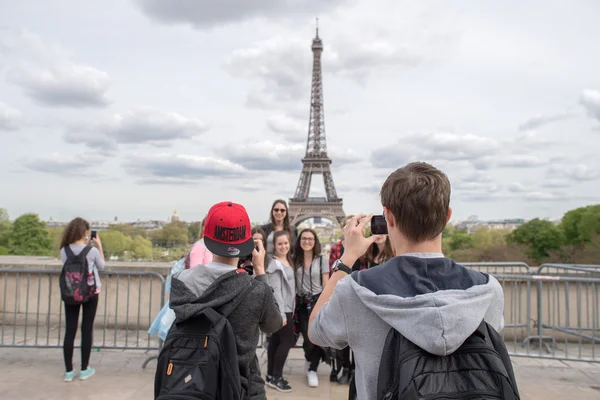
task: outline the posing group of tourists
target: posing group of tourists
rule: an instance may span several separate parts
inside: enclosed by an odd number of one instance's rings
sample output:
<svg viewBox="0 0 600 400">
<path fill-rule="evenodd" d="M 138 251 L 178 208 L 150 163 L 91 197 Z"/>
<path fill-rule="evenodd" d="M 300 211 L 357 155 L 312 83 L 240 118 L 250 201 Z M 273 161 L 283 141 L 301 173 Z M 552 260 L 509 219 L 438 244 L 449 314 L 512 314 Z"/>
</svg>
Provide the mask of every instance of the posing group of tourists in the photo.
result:
<svg viewBox="0 0 600 400">
<path fill-rule="evenodd" d="M 343 238 L 324 256 L 318 234 L 312 229 L 297 230 L 291 225 L 285 200 L 274 201 L 267 225 L 253 228 L 244 206 L 227 200 L 211 207 L 203 221 L 199 241 L 174 266 L 167 279 L 168 300 L 148 331 L 164 340 L 158 359 L 154 385 L 155 399 L 267 399 L 266 386 L 287 393 L 293 389 L 283 373 L 290 350 L 301 336 L 305 362 L 304 371 L 308 387 L 319 387 L 318 368 L 323 361 L 331 365 L 330 381 L 349 385 L 349 399 L 403 399 L 439 398 L 520 399 L 510 359 L 499 333 L 503 328 L 504 291 L 492 275 L 468 269 L 442 254 L 442 232 L 453 212 L 450 206 L 450 182 L 444 173 L 429 164 L 418 162 L 403 166 L 389 175 L 380 192 L 383 214 L 378 216 L 386 231 L 365 235 L 373 215 L 349 215 L 343 222 Z M 60 280 L 67 325 L 64 341 L 65 381 L 90 378 L 95 371 L 89 364 L 94 318 L 102 285 L 98 273 L 105 267 L 101 241 L 86 221 L 76 218 L 67 226 L 60 251 L 64 265 Z M 78 374 L 72 366 L 73 345 L 80 308 L 83 312 L 81 369 Z M 263 372 L 256 353 L 261 330 L 266 336 L 267 367 Z"/>
</svg>

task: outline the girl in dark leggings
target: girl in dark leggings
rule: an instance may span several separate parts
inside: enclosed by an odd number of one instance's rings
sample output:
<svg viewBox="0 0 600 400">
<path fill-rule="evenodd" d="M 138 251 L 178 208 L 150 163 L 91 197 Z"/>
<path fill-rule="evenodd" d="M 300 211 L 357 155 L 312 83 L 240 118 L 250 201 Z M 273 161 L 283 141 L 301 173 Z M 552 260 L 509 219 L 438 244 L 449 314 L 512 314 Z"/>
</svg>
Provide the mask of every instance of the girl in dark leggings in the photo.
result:
<svg viewBox="0 0 600 400">
<path fill-rule="evenodd" d="M 303 229 L 300 234 L 295 244 L 294 261 L 296 288 L 296 301 L 297 327 L 303 338 L 303 349 L 306 362 L 304 372 L 307 378 L 308 386 L 313 387 L 318 387 L 319 383 L 317 372 L 320 361 L 326 356 L 323 349 L 313 344 L 308 337 L 309 318 L 313 308 L 329 278 L 329 265 L 321 254 L 321 244 L 315 231 L 311 229 Z"/>
<path fill-rule="evenodd" d="M 98 271 L 104 269 L 104 257 L 100 238 L 96 236 L 90 240 L 90 224 L 82 218 L 76 218 L 69 223 L 65 229 L 61 243 L 61 257 L 63 264 L 67 261 L 68 257 L 76 256 L 85 250 L 88 267 L 88 274 L 86 278 L 96 284 L 96 295 L 82 304 L 65 304 L 65 313 L 66 327 L 63 346 L 63 352 L 66 372 L 64 378 L 64 382 L 71 382 L 77 374 L 73 367 L 72 359 L 80 309 L 83 308 L 81 328 L 82 332 L 81 345 L 81 369 L 79 375 L 79 380 L 84 380 L 90 377 L 95 373 L 95 369 L 88 366 L 91 351 L 93 335 L 93 326 L 98 303 L 98 297 L 101 287 Z"/>
<path fill-rule="evenodd" d="M 285 323 L 283 327 L 272 335 L 267 350 L 268 361 L 267 376 L 267 384 L 271 387 L 282 392 L 290 392 L 292 389 L 287 380 L 282 376 L 283 368 L 295 339 L 294 335 L 292 314 L 294 309 L 295 297 L 295 285 L 293 265 L 290 255 L 291 239 L 289 232 L 284 230 L 275 232 L 273 238 L 275 253 L 274 258 L 270 260 L 266 272 L 269 284 L 272 288 L 274 296 Z"/>
</svg>

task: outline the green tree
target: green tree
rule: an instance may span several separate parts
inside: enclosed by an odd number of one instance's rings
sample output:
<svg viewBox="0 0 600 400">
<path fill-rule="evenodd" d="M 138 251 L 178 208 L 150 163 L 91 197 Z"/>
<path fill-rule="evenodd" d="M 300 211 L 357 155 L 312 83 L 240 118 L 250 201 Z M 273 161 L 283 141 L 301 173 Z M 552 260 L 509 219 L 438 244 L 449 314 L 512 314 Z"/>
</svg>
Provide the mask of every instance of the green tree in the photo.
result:
<svg viewBox="0 0 600 400">
<path fill-rule="evenodd" d="M 46 256 L 52 254 L 52 239 L 46 227 L 45 222 L 41 221 L 38 214 L 28 213 L 20 216 L 15 220 L 9 235 L 9 249 L 11 254 L 18 255 Z"/>
<path fill-rule="evenodd" d="M 491 231 L 485 227 L 481 227 L 474 232 L 472 236 L 473 242 L 473 247 L 482 249 L 489 248 L 493 244 Z"/>
<path fill-rule="evenodd" d="M 139 259 L 152 259 L 152 250 L 153 250 L 151 241 L 140 236 L 136 236 L 131 242 L 129 248 L 131 252 L 133 257 Z"/>
<path fill-rule="evenodd" d="M 579 245 L 586 243 L 591 243 L 592 239 L 597 235 L 600 234 L 600 204 L 584 207 L 568 211 L 563 217 L 560 227 L 564 233 L 566 244 Z"/>
<path fill-rule="evenodd" d="M 8 245 L 11 226 L 8 213 L 6 209 L 0 208 L 0 255 L 4 255 L 8 254 Z"/>
<path fill-rule="evenodd" d="M 513 231 L 507 237 L 508 243 L 513 243 L 525 245 L 529 247 L 529 253 L 532 259 L 536 261 L 540 261 L 549 256 L 549 252 L 559 250 L 564 242 L 564 236 L 561 229 L 548 221 L 537 218 L 523 224 Z"/>
<path fill-rule="evenodd" d="M 48 228 L 49 233 L 52 239 L 52 252 L 55 257 L 60 258 L 60 246 L 65 228 L 63 227 L 58 227 L 54 228 Z"/>
<path fill-rule="evenodd" d="M 155 232 L 153 239 L 154 244 L 161 246 L 168 247 L 173 247 L 186 245 L 188 242 L 188 232 L 187 225 L 183 222 L 175 221 L 165 225 L 162 229 Z"/>
<path fill-rule="evenodd" d="M 124 236 L 136 237 L 137 236 L 147 237 L 147 232 L 143 228 L 139 227 L 135 227 L 130 224 L 119 223 L 121 224 L 111 224 L 109 231 L 117 231 L 123 233 Z"/>
<path fill-rule="evenodd" d="M 190 243 L 195 243 L 198 239 L 200 232 L 201 221 L 197 221 L 189 225 L 188 230 L 188 235 Z"/>
<path fill-rule="evenodd" d="M 454 230 L 449 244 L 451 251 L 468 249 L 473 247 L 473 237 L 465 230 Z"/>
<path fill-rule="evenodd" d="M 116 256 L 121 257 L 128 248 L 131 239 L 120 231 L 106 230 L 99 232 L 98 236 L 100 237 L 105 255 L 109 257 L 112 256 Z"/>
</svg>

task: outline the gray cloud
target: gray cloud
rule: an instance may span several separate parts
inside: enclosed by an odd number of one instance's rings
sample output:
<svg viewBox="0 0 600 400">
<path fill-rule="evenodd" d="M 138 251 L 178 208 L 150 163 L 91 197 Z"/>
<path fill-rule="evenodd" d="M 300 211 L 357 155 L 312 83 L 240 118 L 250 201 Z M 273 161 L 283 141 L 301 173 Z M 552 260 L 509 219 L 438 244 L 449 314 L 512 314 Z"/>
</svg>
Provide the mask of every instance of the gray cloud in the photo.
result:
<svg viewBox="0 0 600 400">
<path fill-rule="evenodd" d="M 225 158 L 250 170 L 259 171 L 299 171 L 301 167 L 301 159 L 305 153 L 306 147 L 299 144 L 288 145 L 276 144 L 270 141 L 253 142 L 234 147 L 221 147 L 217 149 L 218 154 Z"/>
<path fill-rule="evenodd" d="M 20 111 L 12 107 L 5 103 L 0 102 L 0 131 L 13 131 L 18 129 L 22 121 L 22 115 Z"/>
<path fill-rule="evenodd" d="M 498 157 L 496 164 L 501 167 L 518 168 L 528 168 L 542 166 L 548 164 L 549 160 L 542 159 L 535 155 L 524 155 L 514 154 L 512 155 L 507 155 Z"/>
<path fill-rule="evenodd" d="M 600 91 L 591 89 L 587 89 L 582 91 L 580 98 L 580 103 L 585 109 L 590 117 L 594 119 L 598 122 L 600 122 Z"/>
<path fill-rule="evenodd" d="M 485 160 L 487 156 L 496 155 L 499 149 L 499 144 L 496 140 L 469 134 L 462 135 L 448 132 L 431 132 L 422 134 L 410 134 L 400 138 L 396 143 L 373 150 L 370 158 L 372 165 L 379 168 L 397 168 L 409 162 L 418 160 L 431 162 L 435 165 L 440 161 L 470 161 Z"/>
<path fill-rule="evenodd" d="M 579 182 L 592 181 L 600 178 L 600 169 L 581 164 L 572 165 L 568 164 L 555 164 L 547 169 L 546 175 L 551 179 L 564 180 L 566 179 L 572 182 Z"/>
<path fill-rule="evenodd" d="M 62 176 L 100 177 L 100 175 L 91 171 L 103 162 L 102 158 L 88 154 L 73 154 L 66 155 L 64 154 L 54 153 L 50 155 L 38 157 L 32 160 L 27 160 L 22 165 L 29 170 Z"/>
<path fill-rule="evenodd" d="M 276 19 L 297 18 L 301 16 L 310 16 L 322 14 L 339 6 L 354 3 L 348 0 L 330 0 L 326 1 L 314 0 L 306 0 L 302 1 L 294 0 L 222 0 L 210 2 L 194 0 L 179 0 L 175 3 L 161 0 L 135 0 L 145 14 L 154 20 L 164 23 L 182 23 L 189 24 L 197 28 L 205 28 L 252 19 Z"/>
<path fill-rule="evenodd" d="M 564 113 L 562 114 L 558 114 L 538 115 L 531 118 L 525 121 L 519 125 L 519 131 L 528 131 L 538 129 L 550 124 L 570 118 L 572 115 Z"/>
<path fill-rule="evenodd" d="M 72 107 L 76 108 L 95 107 L 104 107 L 111 102 L 106 95 L 111 83 L 110 79 L 107 73 L 92 67 L 75 63 L 71 61 L 66 51 L 59 46 L 44 42 L 37 36 L 23 29 L 0 27 L 0 59 L 7 67 L 7 80 L 24 89 L 25 93 L 37 102 L 43 105 L 53 107 Z"/>
<path fill-rule="evenodd" d="M 512 182 L 514 183 L 509 183 L 507 186 L 508 191 L 514 193 L 521 193 L 529 191 L 527 190 L 529 189 L 522 184 L 517 182 Z"/>
<path fill-rule="evenodd" d="M 149 108 L 137 108 L 121 114 L 116 114 L 111 118 L 94 126 L 80 124 L 69 129 L 64 136 L 65 141 L 72 143 L 82 143 L 93 149 L 111 152 L 117 148 L 117 144 L 170 144 L 177 140 L 183 140 L 193 138 L 202 134 L 209 129 L 208 125 L 197 119 L 186 117 L 176 113 L 162 111 Z"/>
<path fill-rule="evenodd" d="M 307 141 L 307 131 L 308 129 L 304 120 L 300 120 L 299 118 L 295 118 L 287 114 L 282 113 L 271 116 L 267 120 L 267 127 L 273 132 L 278 134 L 287 141 L 294 143 L 302 143 Z"/>
<path fill-rule="evenodd" d="M 557 189 L 570 187 L 571 183 L 567 180 L 563 179 L 547 179 L 542 182 L 541 187 L 544 188 Z"/>
<path fill-rule="evenodd" d="M 123 165 L 124 170 L 131 176 L 138 178 L 138 183 L 145 184 L 192 184 L 213 177 L 236 177 L 243 176 L 247 171 L 244 167 L 227 160 L 209 157 L 187 155 L 167 153 L 153 155 L 132 155 Z"/>
<path fill-rule="evenodd" d="M 418 31 L 411 32 L 410 40 L 393 36 L 394 29 L 381 26 L 375 28 L 364 21 L 347 20 L 336 23 L 336 32 L 329 37 L 323 38 L 324 50 L 322 57 L 323 72 L 325 75 L 348 78 L 361 85 L 365 85 L 370 75 L 385 70 L 392 70 L 396 73 L 403 68 L 412 68 L 445 56 L 456 38 L 451 33 L 437 34 L 442 32 L 441 28 L 428 25 L 428 31 L 419 35 L 414 32 L 424 32 L 421 26 Z M 256 84 L 247 95 L 246 105 L 253 108 L 274 109 L 282 109 L 297 108 L 309 100 L 312 65 L 312 54 L 310 48 L 310 39 L 297 37 L 294 33 L 286 37 L 279 36 L 257 43 L 253 46 L 234 50 L 225 61 L 225 67 L 233 76 L 254 81 Z"/>
</svg>

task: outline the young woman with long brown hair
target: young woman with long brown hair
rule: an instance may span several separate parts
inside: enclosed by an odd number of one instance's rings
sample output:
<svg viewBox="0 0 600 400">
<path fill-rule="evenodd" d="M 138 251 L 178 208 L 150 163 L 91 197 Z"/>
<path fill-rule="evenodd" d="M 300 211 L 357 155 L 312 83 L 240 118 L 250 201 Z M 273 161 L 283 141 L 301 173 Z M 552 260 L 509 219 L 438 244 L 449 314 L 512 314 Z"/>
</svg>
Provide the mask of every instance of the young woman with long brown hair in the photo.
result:
<svg viewBox="0 0 600 400">
<path fill-rule="evenodd" d="M 295 342 L 292 318 L 295 300 L 295 288 L 294 271 L 291 256 L 291 239 L 288 231 L 284 230 L 273 233 L 274 256 L 269 263 L 266 272 L 269 284 L 273 288 L 274 296 L 285 324 L 280 330 L 271 335 L 267 350 L 268 361 L 267 374 L 267 384 L 271 387 L 282 392 L 290 392 L 292 389 L 287 380 L 282 376 L 283 368 L 290 350 Z"/>
<path fill-rule="evenodd" d="M 267 252 L 270 256 L 274 254 L 273 237 L 274 232 L 282 231 L 286 231 L 290 234 L 291 245 L 295 242 L 297 234 L 295 229 L 292 229 L 289 216 L 287 203 L 283 199 L 278 199 L 273 202 L 268 223 L 262 226 L 261 229 L 265 232 L 267 239 Z"/>
<path fill-rule="evenodd" d="M 317 372 L 319 364 L 324 355 L 324 350 L 312 343 L 308 336 L 308 323 L 310 314 L 329 278 L 329 266 L 328 262 L 321 253 L 321 244 L 315 231 L 311 229 L 303 229 L 295 243 L 294 263 L 296 286 L 296 321 L 299 331 L 303 337 L 303 349 L 306 362 L 305 371 L 309 387 L 318 387 L 319 382 Z"/>
<path fill-rule="evenodd" d="M 99 235 L 90 240 L 90 224 L 82 218 L 75 218 L 66 227 L 62 238 L 60 248 L 61 259 L 64 264 L 70 256 L 76 256 L 85 251 L 88 265 L 88 280 L 93 279 L 96 287 L 96 295 L 82 304 L 64 304 L 66 327 L 63 346 L 63 352 L 66 371 L 64 378 L 65 382 L 71 382 L 78 373 L 73 368 L 72 357 L 73 359 L 74 342 L 76 334 L 80 310 L 82 307 L 83 313 L 81 327 L 82 332 L 81 345 L 81 368 L 78 379 L 84 380 L 90 377 L 95 373 L 95 369 L 88 366 L 91 351 L 93 336 L 93 326 L 98 303 L 98 294 L 101 288 L 101 283 L 98 272 L 104 269 L 104 256 Z M 90 242 L 94 242 L 96 246 L 91 246 Z"/>
<path fill-rule="evenodd" d="M 371 268 L 384 263 L 394 257 L 393 251 L 391 245 L 388 235 L 382 235 L 382 237 L 371 244 L 365 255 L 367 262 L 367 268 Z"/>
</svg>

